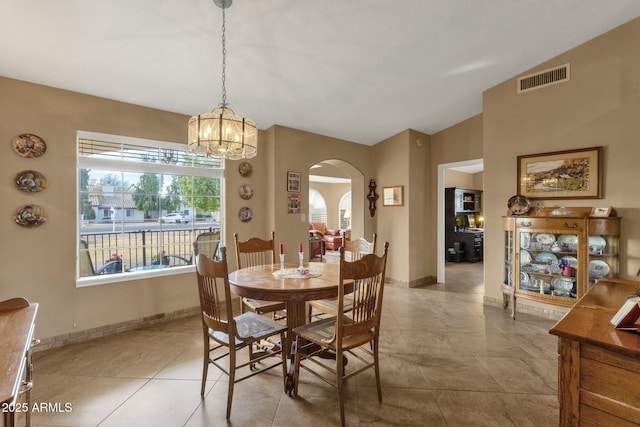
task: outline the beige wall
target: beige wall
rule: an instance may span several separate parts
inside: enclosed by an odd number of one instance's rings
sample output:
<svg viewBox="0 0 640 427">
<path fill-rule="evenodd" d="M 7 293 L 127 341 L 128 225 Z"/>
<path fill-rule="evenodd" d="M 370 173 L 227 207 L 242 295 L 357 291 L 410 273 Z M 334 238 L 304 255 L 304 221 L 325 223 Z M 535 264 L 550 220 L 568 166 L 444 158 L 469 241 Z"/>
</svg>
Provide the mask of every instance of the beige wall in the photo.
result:
<svg viewBox="0 0 640 427">
<path fill-rule="evenodd" d="M 502 279 L 503 246 L 500 217 L 506 213 L 506 201 L 516 193 L 516 159 L 518 155 L 600 146 L 604 146 L 603 173 L 603 200 L 547 200 L 542 202 L 544 206 L 614 206 L 622 218 L 621 256 L 621 277 L 632 278 L 640 266 L 640 199 L 635 188 L 640 150 L 638 139 L 640 130 L 640 19 L 629 23 L 565 53 L 522 74 L 527 74 L 567 63 L 571 66 L 571 81 L 518 95 L 516 91 L 516 79 L 511 79 L 486 91 L 483 98 L 485 187 L 484 191 L 485 221 L 485 296 L 500 299 L 500 285 Z"/>
<path fill-rule="evenodd" d="M 428 206 L 430 182 L 430 176 L 428 166 L 429 144 L 429 136 L 412 130 L 406 130 L 375 145 L 373 151 L 376 172 L 377 192 L 380 196 L 376 210 L 378 241 L 382 243 L 388 240 L 390 244 L 387 272 L 387 277 L 391 282 L 404 286 L 414 286 L 428 282 L 434 274 L 433 252 L 429 251 L 429 239 L 427 235 L 432 211 Z M 400 206 L 383 206 L 382 199 L 383 187 L 404 186 L 404 204 Z"/>
<path fill-rule="evenodd" d="M 20 295 L 41 304 L 37 335 L 46 338 L 190 308 L 198 304 L 194 273 L 81 288 L 75 288 L 76 222 L 76 131 L 80 130 L 177 142 L 185 142 L 187 117 L 180 115 L 0 77 L 0 117 L 0 137 L 6 141 L 0 161 L 4 184 L 0 185 L 4 202 L 1 209 L 6 220 L 0 223 L 3 243 L 0 255 L 0 300 Z M 250 236 L 268 236 L 271 230 L 276 230 L 276 239 L 287 247 L 287 261 L 293 262 L 298 242 L 306 242 L 308 237 L 308 174 L 310 165 L 325 161 L 339 168 L 352 180 L 352 227 L 355 234 L 369 236 L 377 230 L 378 216 L 369 216 L 367 196 L 369 179 L 376 179 L 371 147 L 279 126 L 274 126 L 260 133 L 259 156 L 248 161 L 254 166 L 252 176 L 242 178 L 237 170 L 238 162 L 227 162 L 224 211 L 226 220 L 224 243 L 230 249 L 228 253 L 230 269 L 235 269 L 236 264 L 233 249 L 233 233 L 238 232 L 242 240 Z M 46 155 L 39 159 L 23 159 L 13 153 L 8 142 L 16 135 L 29 132 L 43 137 L 49 146 Z M 16 209 L 27 203 L 39 204 L 46 210 L 48 222 L 37 229 L 24 229 L 14 224 L 12 218 Z M 11 183 L 17 172 L 33 168 L 48 177 L 48 188 L 44 192 L 30 195 L 20 192 Z M 302 172 L 301 214 L 287 214 L 286 171 Z M 396 252 L 404 251 L 407 230 L 400 236 L 382 233 L 381 240 L 395 240 Z M 254 197 L 246 202 L 239 197 L 238 189 L 245 182 L 254 187 Z M 240 223 L 237 213 L 242 206 L 249 206 L 255 213 L 251 222 Z M 406 272 L 406 258 L 398 271 Z M 390 276 L 396 275 L 394 268 L 388 268 Z M 406 176 L 399 183 L 409 186 Z"/>
<path fill-rule="evenodd" d="M 461 188 L 470 189 L 482 190 L 482 173 L 472 174 L 449 169 L 444 171 L 444 188 L 457 187 Z"/>
<path fill-rule="evenodd" d="M 430 143 L 430 155 L 428 166 L 431 181 L 429 194 L 430 212 L 432 212 L 428 234 L 428 250 L 432 254 L 433 264 L 431 268 L 432 275 L 436 275 L 437 239 L 438 179 L 438 165 L 479 159 L 483 158 L 483 115 L 479 114 L 431 136 Z M 477 179 L 466 177 L 465 181 L 473 183 Z M 442 181 L 446 183 L 445 187 L 451 187 L 447 181 Z M 444 206 L 439 207 L 444 211 Z"/>
<path fill-rule="evenodd" d="M 273 156 L 271 178 L 274 182 L 273 190 L 270 194 L 272 205 L 268 208 L 272 210 L 276 230 L 283 230 L 280 234 L 285 247 L 286 262 L 297 262 L 297 243 L 308 241 L 308 216 L 309 168 L 316 163 L 329 162 L 343 171 L 351 180 L 351 189 L 353 193 L 352 206 L 353 229 L 369 235 L 375 231 L 375 219 L 369 217 L 365 197 L 368 191 L 368 181 L 373 175 L 373 170 L 370 153 L 372 147 L 276 125 L 268 130 L 273 136 Z M 301 172 L 302 178 L 301 201 L 301 214 L 287 214 L 287 200 L 286 181 L 287 171 Z M 337 226 L 337 216 L 335 222 Z"/>
<path fill-rule="evenodd" d="M 4 78 L 0 78 L 0 141 L 0 171 L 1 181 L 0 234 L 3 243 L 0 247 L 0 300 L 21 295 L 40 304 L 36 335 L 42 338 L 90 329 L 95 327 L 196 306 L 198 299 L 193 274 L 184 274 L 175 276 L 81 288 L 75 288 L 76 230 L 77 225 L 76 192 L 76 130 L 82 130 L 177 142 L 186 141 L 187 117 L 179 115 Z M 45 155 L 37 159 L 24 159 L 13 153 L 9 141 L 20 133 L 33 133 L 45 139 L 48 148 Z M 48 221 L 38 228 L 26 229 L 15 224 L 12 219 L 16 209 L 25 204 L 37 204 L 44 208 Z M 33 169 L 44 174 L 48 183 L 46 190 L 35 194 L 22 193 L 12 183 L 16 173 L 26 169 Z"/>
<path fill-rule="evenodd" d="M 272 142 L 269 136 L 269 132 L 260 131 L 259 136 L 258 156 L 246 161 L 252 165 L 252 172 L 250 176 L 244 177 L 238 172 L 239 161 L 225 161 L 225 185 L 224 210 L 225 222 L 223 243 L 227 248 L 227 255 L 230 272 L 237 268 L 234 239 L 233 234 L 237 232 L 241 242 L 255 236 L 269 240 L 271 231 L 275 231 L 275 224 L 273 216 L 272 204 L 273 184 L 270 172 L 270 160 L 272 156 Z M 254 190 L 254 196 L 248 200 L 242 199 L 239 195 L 239 187 L 244 184 L 250 184 Z M 241 222 L 238 215 L 241 207 L 249 207 L 253 212 L 253 219 L 248 222 Z M 279 238 L 278 232 L 275 239 Z"/>
</svg>

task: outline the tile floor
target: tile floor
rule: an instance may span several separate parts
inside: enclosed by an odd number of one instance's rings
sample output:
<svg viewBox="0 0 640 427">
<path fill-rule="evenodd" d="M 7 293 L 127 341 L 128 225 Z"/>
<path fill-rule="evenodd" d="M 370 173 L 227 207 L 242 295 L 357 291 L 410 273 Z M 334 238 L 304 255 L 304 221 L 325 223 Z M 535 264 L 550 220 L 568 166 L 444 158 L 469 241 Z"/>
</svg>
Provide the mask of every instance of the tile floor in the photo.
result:
<svg viewBox="0 0 640 427">
<path fill-rule="evenodd" d="M 446 285 L 434 285 L 411 289 L 386 288 L 382 322 L 381 349 L 382 405 L 377 402 L 374 379 L 371 371 L 356 376 L 347 382 L 346 418 L 349 426 L 554 426 L 558 419 L 556 356 L 556 338 L 547 333 L 554 321 L 523 314 L 514 322 L 501 307 L 483 305 L 482 264 L 448 264 Z M 291 398 L 282 391 L 281 371 L 277 368 L 236 385 L 231 420 L 225 421 L 227 378 L 214 368 L 210 368 L 205 400 L 199 398 L 202 357 L 201 326 L 196 316 L 35 354 L 33 402 L 71 404 L 71 410 L 35 412 L 32 417 L 32 426 L 240 426 L 320 426 L 339 425 L 338 403 L 333 388 L 302 374 L 298 398 Z"/>
</svg>

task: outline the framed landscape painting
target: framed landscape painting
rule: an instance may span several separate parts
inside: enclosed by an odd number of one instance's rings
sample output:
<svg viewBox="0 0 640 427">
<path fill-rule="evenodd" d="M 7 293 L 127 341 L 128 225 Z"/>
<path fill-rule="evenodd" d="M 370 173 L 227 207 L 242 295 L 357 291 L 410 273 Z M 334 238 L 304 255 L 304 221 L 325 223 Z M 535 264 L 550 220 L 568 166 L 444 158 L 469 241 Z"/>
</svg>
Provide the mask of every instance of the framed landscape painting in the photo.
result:
<svg viewBox="0 0 640 427">
<path fill-rule="evenodd" d="M 518 194 L 531 198 L 544 199 L 578 199 L 601 198 L 601 169 L 602 147 L 588 148 L 519 156 L 517 157 Z"/>
</svg>

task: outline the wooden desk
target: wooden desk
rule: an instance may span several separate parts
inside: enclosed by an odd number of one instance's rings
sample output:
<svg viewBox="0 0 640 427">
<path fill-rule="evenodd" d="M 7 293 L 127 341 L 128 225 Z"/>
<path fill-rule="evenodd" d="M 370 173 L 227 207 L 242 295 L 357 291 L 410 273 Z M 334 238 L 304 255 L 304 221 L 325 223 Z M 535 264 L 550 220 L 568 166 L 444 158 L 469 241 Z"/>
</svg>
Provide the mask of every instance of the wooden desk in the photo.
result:
<svg viewBox="0 0 640 427">
<path fill-rule="evenodd" d="M 20 412 L 26 412 L 27 420 L 27 426 L 30 425 L 30 403 L 31 373 L 32 369 L 31 362 L 31 349 L 36 315 L 38 304 L 30 304 L 25 298 L 16 298 L 0 302 L 0 333 L 2 337 L 0 341 L 0 409 L 4 426 L 15 426 L 15 406 L 20 394 L 26 393 L 26 407 L 20 406 Z"/>
<path fill-rule="evenodd" d="M 284 301 L 286 306 L 287 338 L 284 349 L 287 353 L 291 352 L 293 334 L 292 330 L 296 327 L 305 324 L 307 319 L 307 313 L 305 305 L 305 301 L 337 297 L 338 291 L 339 270 L 340 266 L 336 264 L 316 263 L 308 263 L 309 267 L 320 269 L 322 273 L 319 277 L 303 278 L 283 278 L 275 277 L 273 273 L 279 270 L 279 264 L 250 267 L 238 270 L 229 274 L 230 289 L 239 296 L 255 299 L 271 301 Z M 284 390 L 289 391 L 293 388 L 293 372 L 291 363 Z M 284 268 L 296 268 L 297 264 L 287 264 Z"/>
<path fill-rule="evenodd" d="M 640 425 L 640 334 L 632 332 L 616 330 L 610 322 L 612 318 L 630 294 L 640 291 L 640 282 L 627 280 L 606 278 L 601 280 L 589 290 L 559 322 L 549 332 L 559 337 L 558 396 L 560 407 L 559 426 L 599 425 L 634 426 Z"/>
</svg>

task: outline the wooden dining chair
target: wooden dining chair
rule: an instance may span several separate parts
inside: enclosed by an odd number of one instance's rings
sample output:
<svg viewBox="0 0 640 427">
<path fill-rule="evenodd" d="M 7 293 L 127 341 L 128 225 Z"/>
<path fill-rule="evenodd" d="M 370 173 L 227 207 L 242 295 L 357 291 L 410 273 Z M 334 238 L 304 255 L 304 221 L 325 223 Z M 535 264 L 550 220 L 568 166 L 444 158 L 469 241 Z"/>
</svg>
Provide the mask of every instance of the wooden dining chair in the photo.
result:
<svg viewBox="0 0 640 427">
<path fill-rule="evenodd" d="M 276 253 L 275 232 L 271 231 L 271 240 L 265 240 L 255 237 L 253 237 L 245 241 L 240 241 L 238 233 L 234 233 L 234 238 L 236 251 L 237 269 L 267 264 L 276 264 Z M 243 297 L 241 299 L 241 312 L 243 313 L 248 309 L 258 314 L 266 314 L 271 313 L 274 318 L 279 319 L 285 318 L 282 316 L 277 316 L 276 313 L 285 310 L 285 302 L 264 301 Z"/>
<path fill-rule="evenodd" d="M 336 388 L 339 402 L 341 423 L 345 426 L 343 381 L 370 368 L 374 368 L 378 397 L 378 401 L 382 403 L 382 398 L 378 358 L 380 322 L 388 248 L 389 244 L 385 242 L 383 255 L 367 254 L 353 262 L 345 261 L 345 248 L 340 248 L 340 272 L 338 284 L 338 311 L 339 315 L 315 321 L 293 329 L 293 333 L 296 340 L 294 368 L 294 395 L 298 394 L 300 375 L 300 368 L 313 374 Z M 345 288 L 353 284 L 352 303 L 350 309 L 345 308 Z M 332 367 L 325 357 L 327 350 L 335 355 L 335 361 Z M 356 361 L 345 367 L 344 358 L 347 353 Z M 334 374 L 331 378 L 327 373 Z"/>
<path fill-rule="evenodd" d="M 377 234 L 374 232 L 371 243 L 362 237 L 354 240 L 345 240 L 344 246 L 345 254 L 345 260 L 350 261 L 355 261 L 360 259 L 366 254 L 376 253 Z M 326 299 L 310 301 L 308 304 L 308 317 L 309 321 L 312 319 L 313 311 L 320 312 L 315 316 L 328 315 L 336 316 L 337 312 L 338 298 L 332 298 L 330 299 Z M 345 307 L 349 308 L 351 304 L 351 298 L 348 294 L 345 298 Z"/>
<path fill-rule="evenodd" d="M 206 381 L 209 364 L 212 364 L 228 375 L 228 389 L 226 419 L 230 418 L 233 395 L 234 384 L 267 370 L 282 364 L 283 384 L 286 376 L 286 355 L 281 346 L 267 350 L 261 348 L 256 352 L 254 348 L 261 340 L 278 335 L 281 343 L 285 342 L 286 327 L 268 318 L 249 311 L 233 318 L 226 252 L 226 247 L 221 247 L 221 261 L 214 261 L 204 254 L 198 254 L 195 260 L 201 312 L 204 343 L 204 352 L 201 393 L 204 398 Z M 236 354 L 246 346 L 249 350 L 249 356 L 246 362 L 240 362 Z M 265 365 L 256 363 L 279 353 L 281 357 L 279 361 Z M 236 377 L 236 370 L 246 368 L 241 377 Z M 222 364 L 218 361 L 228 357 L 228 364 Z"/>
</svg>

